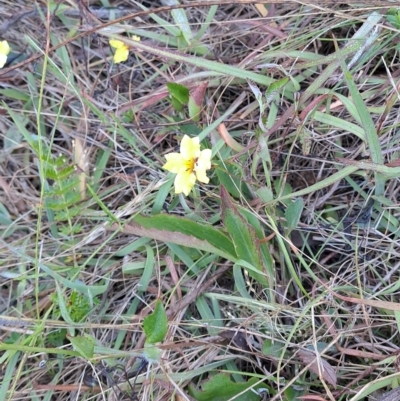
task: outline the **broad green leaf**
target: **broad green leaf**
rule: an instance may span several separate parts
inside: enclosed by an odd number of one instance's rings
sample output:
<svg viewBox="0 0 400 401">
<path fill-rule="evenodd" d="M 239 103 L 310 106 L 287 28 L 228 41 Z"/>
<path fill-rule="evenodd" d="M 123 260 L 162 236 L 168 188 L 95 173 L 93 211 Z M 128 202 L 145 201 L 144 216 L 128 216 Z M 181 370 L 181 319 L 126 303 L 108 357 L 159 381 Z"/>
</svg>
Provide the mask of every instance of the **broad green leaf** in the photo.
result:
<svg viewBox="0 0 400 401">
<path fill-rule="evenodd" d="M 222 217 L 224 225 L 233 242 L 238 258 L 250 263 L 259 273 L 252 270 L 248 270 L 250 276 L 257 280 L 260 283 L 264 285 L 268 285 L 268 281 L 265 276 L 260 249 L 256 233 L 253 227 L 246 222 L 232 202 L 225 187 L 221 186 Z"/>
<path fill-rule="evenodd" d="M 175 111 L 179 112 L 183 110 L 183 105 L 177 98 L 173 97 L 171 99 L 171 103 Z"/>
<path fill-rule="evenodd" d="M 189 100 L 189 92 L 188 88 L 182 85 L 173 82 L 169 82 L 166 84 L 169 93 L 173 98 L 179 101 L 179 103 L 183 104 L 187 104 Z"/>
<path fill-rule="evenodd" d="M 273 193 L 271 189 L 267 187 L 260 187 L 256 192 L 259 197 L 263 203 L 267 203 L 272 201 L 273 199 Z"/>
<path fill-rule="evenodd" d="M 287 227 L 290 231 L 296 228 L 300 219 L 303 209 L 303 200 L 302 198 L 298 198 L 293 202 L 289 203 L 285 211 L 285 215 L 287 223 Z"/>
<path fill-rule="evenodd" d="M 160 300 L 158 300 L 155 308 L 153 313 L 149 315 L 144 319 L 143 326 L 146 336 L 146 344 L 154 344 L 163 341 L 167 332 L 168 326 L 168 320 L 163 306 Z"/>
<path fill-rule="evenodd" d="M 87 334 L 82 335 L 84 336 L 71 336 L 67 335 L 67 337 L 70 341 L 76 351 L 80 353 L 83 358 L 88 359 L 92 358 L 94 353 L 94 347 L 95 343 L 94 338 Z"/>
<path fill-rule="evenodd" d="M 173 243 L 217 254 L 230 260 L 236 261 L 236 252 L 231 240 L 222 231 L 211 226 L 201 224 L 188 219 L 170 215 L 161 214 L 156 216 L 146 217 L 137 215 L 130 224 L 126 224 L 123 228 L 123 232 L 159 240 L 169 243 Z"/>
<path fill-rule="evenodd" d="M 246 382 L 236 383 L 230 380 L 230 377 L 226 374 L 221 373 L 214 376 L 202 385 L 202 390 L 196 390 L 193 386 L 189 386 L 189 394 L 198 401 L 226 401 L 233 399 L 236 401 L 259 401 L 260 397 L 256 392 L 250 389 L 250 387 L 253 389 L 266 388 L 262 384 L 254 385 L 260 380 L 253 378 Z"/>
</svg>

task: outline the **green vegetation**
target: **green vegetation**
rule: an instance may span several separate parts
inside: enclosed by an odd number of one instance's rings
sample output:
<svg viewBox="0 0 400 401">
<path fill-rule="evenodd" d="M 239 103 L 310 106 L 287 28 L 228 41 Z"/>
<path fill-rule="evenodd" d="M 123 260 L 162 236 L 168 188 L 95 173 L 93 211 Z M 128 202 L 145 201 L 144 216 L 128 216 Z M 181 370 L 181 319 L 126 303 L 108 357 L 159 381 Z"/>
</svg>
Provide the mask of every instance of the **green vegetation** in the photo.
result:
<svg viewBox="0 0 400 401">
<path fill-rule="evenodd" d="M 273 400 L 361 401 L 366 399 L 386 401 L 383 393 L 400 386 L 398 365 L 400 313 L 399 293 L 400 187 L 399 73 L 400 10 L 382 0 L 377 8 L 366 1 L 343 3 L 332 1 L 304 4 L 288 0 L 270 4 L 257 1 L 193 3 L 176 0 L 158 8 L 151 2 L 57 2 L 47 1 L 42 8 L 30 2 L 3 2 L 2 13 L 7 17 L 0 26 L 0 156 L 0 285 L 0 401 L 25 399 L 242 401 Z M 190 195 L 176 192 L 183 181 Z"/>
</svg>

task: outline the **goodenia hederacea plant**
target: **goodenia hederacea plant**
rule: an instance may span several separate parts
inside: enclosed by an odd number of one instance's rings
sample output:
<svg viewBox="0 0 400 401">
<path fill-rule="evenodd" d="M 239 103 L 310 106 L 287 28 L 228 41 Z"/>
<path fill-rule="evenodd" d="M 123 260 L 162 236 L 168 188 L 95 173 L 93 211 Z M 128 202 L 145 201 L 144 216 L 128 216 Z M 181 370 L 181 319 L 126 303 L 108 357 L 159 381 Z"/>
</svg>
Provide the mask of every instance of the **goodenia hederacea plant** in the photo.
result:
<svg viewBox="0 0 400 401">
<path fill-rule="evenodd" d="M 247 269 L 250 276 L 256 280 L 261 284 L 268 286 L 270 280 L 267 279 L 267 273 L 264 267 L 257 235 L 253 227 L 245 220 L 231 200 L 226 189 L 222 185 L 221 190 L 221 198 L 222 218 L 224 226 L 232 240 L 238 259 L 247 262 L 252 268 Z"/>
<path fill-rule="evenodd" d="M 160 358 L 161 350 L 157 348 L 155 344 L 163 341 L 167 333 L 168 327 L 168 320 L 163 306 L 160 300 L 158 300 L 153 313 L 149 315 L 144 319 L 143 326 L 146 338 L 143 354 L 144 358 L 149 362 L 158 362 Z"/>
</svg>

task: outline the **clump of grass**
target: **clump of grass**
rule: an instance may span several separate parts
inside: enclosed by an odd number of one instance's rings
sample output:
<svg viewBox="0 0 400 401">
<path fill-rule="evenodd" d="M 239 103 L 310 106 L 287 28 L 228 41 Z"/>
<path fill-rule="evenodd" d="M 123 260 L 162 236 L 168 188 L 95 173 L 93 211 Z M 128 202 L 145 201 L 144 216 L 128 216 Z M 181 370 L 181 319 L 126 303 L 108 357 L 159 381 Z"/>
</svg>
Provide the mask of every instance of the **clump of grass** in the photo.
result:
<svg viewBox="0 0 400 401">
<path fill-rule="evenodd" d="M 1 24 L 0 31 L 12 48 L 6 67 L 0 71 L 1 120 L 3 145 L 0 214 L 2 259 L 1 360 L 4 365 L 0 400 L 18 399 L 24 396 L 68 399 L 74 391 L 84 398 L 257 400 L 267 393 L 270 400 L 287 399 L 360 400 L 396 384 L 398 343 L 398 199 L 399 155 L 396 117 L 398 112 L 397 85 L 398 10 L 329 4 L 304 6 L 294 3 L 191 6 L 187 4 L 158 8 L 121 1 L 118 8 L 48 4 L 48 8 L 16 10 L 12 2 L 3 5 L 8 20 Z M 173 176 L 162 169 L 166 154 L 178 151 L 182 136 L 199 137 L 203 147 L 214 151 L 209 184 L 196 184 L 188 198 L 174 193 Z M 122 41 L 129 49 L 128 61 L 114 64 L 110 38 Z"/>
</svg>

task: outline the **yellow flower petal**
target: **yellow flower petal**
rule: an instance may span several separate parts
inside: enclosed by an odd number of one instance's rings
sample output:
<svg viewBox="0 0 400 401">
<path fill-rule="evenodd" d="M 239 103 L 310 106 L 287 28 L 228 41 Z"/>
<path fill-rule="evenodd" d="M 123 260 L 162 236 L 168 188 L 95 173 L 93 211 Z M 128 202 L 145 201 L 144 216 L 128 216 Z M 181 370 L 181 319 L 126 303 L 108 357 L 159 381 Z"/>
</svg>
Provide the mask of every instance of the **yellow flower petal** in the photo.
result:
<svg viewBox="0 0 400 401">
<path fill-rule="evenodd" d="M 7 56 L 3 54 L 0 54 L 0 68 L 3 68 L 6 63 L 7 59 Z"/>
<path fill-rule="evenodd" d="M 196 177 L 199 182 L 206 183 L 206 184 L 209 183 L 209 179 L 206 174 L 206 171 L 204 170 L 199 170 L 201 171 L 196 171 Z"/>
<path fill-rule="evenodd" d="M 125 43 L 121 41 L 112 39 L 110 40 L 109 41 L 110 46 L 116 49 L 123 48 L 121 47 L 126 47 Z"/>
<path fill-rule="evenodd" d="M 110 46 L 116 49 L 116 50 L 113 57 L 114 63 L 118 63 L 123 62 L 127 60 L 129 56 L 129 47 L 123 42 L 118 40 L 114 40 L 112 38 L 109 42 Z"/>
<path fill-rule="evenodd" d="M 10 47 L 7 41 L 5 40 L 4 40 L 0 42 L 0 54 L 8 55 L 10 51 Z"/>
<path fill-rule="evenodd" d="M 197 180 L 204 183 L 208 183 L 209 179 L 206 174 L 206 170 L 210 169 L 211 167 L 211 149 L 206 149 L 202 151 L 201 151 L 200 155 L 197 159 L 194 166 L 194 170 L 196 174 Z"/>
<path fill-rule="evenodd" d="M 7 41 L 5 40 L 4 40 L 0 42 L 0 68 L 3 68 L 6 63 L 7 59 L 7 57 L 10 51 L 10 47 Z"/>
<path fill-rule="evenodd" d="M 211 149 L 203 149 L 205 150 L 201 151 L 199 156 L 195 164 L 195 170 L 199 169 L 203 169 L 207 170 L 211 168 L 211 157 L 212 153 Z"/>
<path fill-rule="evenodd" d="M 114 63 L 118 63 L 123 62 L 127 60 L 129 56 L 129 49 L 127 48 L 119 48 L 121 49 L 117 49 L 114 55 L 114 59 L 113 57 Z"/>
<path fill-rule="evenodd" d="M 196 182 L 196 177 L 194 173 L 186 171 L 180 173 L 178 173 L 175 178 L 174 184 L 175 188 L 175 192 L 176 194 L 183 193 L 187 196 L 188 196 Z"/>
<path fill-rule="evenodd" d="M 173 173 L 179 173 L 184 165 L 185 161 L 180 153 L 170 153 L 165 155 L 167 161 L 164 165 L 163 168 Z"/>
<path fill-rule="evenodd" d="M 180 147 L 180 151 L 184 159 L 189 160 L 197 158 L 200 154 L 200 146 L 199 139 L 198 137 L 192 138 L 186 135 L 183 136 Z"/>
<path fill-rule="evenodd" d="M 141 39 L 139 36 L 135 35 L 133 35 L 132 38 L 132 40 L 136 41 L 140 41 Z"/>
</svg>

